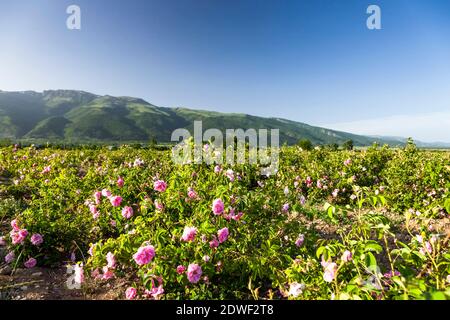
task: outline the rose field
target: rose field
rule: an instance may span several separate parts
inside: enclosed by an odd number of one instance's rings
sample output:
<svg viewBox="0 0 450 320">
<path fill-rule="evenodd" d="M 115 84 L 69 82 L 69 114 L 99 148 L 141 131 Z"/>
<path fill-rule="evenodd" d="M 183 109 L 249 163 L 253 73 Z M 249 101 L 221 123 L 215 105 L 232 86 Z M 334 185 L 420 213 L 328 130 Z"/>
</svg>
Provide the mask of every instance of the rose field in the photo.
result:
<svg viewBox="0 0 450 320">
<path fill-rule="evenodd" d="M 396 299 L 450 299 L 450 254 L 448 250 L 450 230 L 450 152 L 420 150 L 410 143 L 402 149 L 375 146 L 362 150 L 331 150 L 321 147 L 307 152 L 296 146 L 281 147 L 278 171 L 274 176 L 260 176 L 260 166 L 251 164 L 229 165 L 199 164 L 177 165 L 172 162 L 170 150 L 126 146 L 116 147 L 43 148 L 11 146 L 0 148 L 0 268 L 3 272 L 0 288 L 4 293 L 14 288 L 14 282 L 5 280 L 21 270 L 55 270 L 71 266 L 73 273 L 64 274 L 65 279 L 71 277 L 74 291 L 85 297 L 97 289 L 120 282 L 121 286 L 115 287 L 116 299 L 296 299 L 300 300 L 335 299 L 391 300 Z"/>
</svg>

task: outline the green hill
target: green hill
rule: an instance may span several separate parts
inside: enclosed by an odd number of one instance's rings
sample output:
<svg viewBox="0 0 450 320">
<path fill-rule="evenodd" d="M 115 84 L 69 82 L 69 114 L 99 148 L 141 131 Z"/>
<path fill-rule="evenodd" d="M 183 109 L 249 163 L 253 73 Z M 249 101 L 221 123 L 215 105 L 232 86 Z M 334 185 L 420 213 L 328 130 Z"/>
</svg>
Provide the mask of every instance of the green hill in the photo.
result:
<svg viewBox="0 0 450 320">
<path fill-rule="evenodd" d="M 139 141 L 146 142 L 153 138 L 160 142 L 170 142 L 171 133 L 178 128 L 186 128 L 193 132 L 193 120 L 201 120 L 203 124 L 203 130 L 210 128 L 216 128 L 220 130 L 241 128 L 268 129 L 279 129 L 281 143 L 295 144 L 299 139 L 305 138 L 311 140 L 315 144 L 327 144 L 336 143 L 340 144 L 351 139 L 356 146 L 365 146 L 377 142 L 398 145 L 399 141 L 351 134 L 308 125 L 303 123 L 277 118 L 266 118 L 243 114 L 231 114 L 182 108 L 168 108 L 155 106 L 139 98 L 125 97 L 99 96 L 88 92 L 71 90 L 51 90 L 40 93 L 31 91 L 15 92 L 8 92 L 0 91 L 0 138 L 62 140 L 74 142 L 79 141 Z"/>
</svg>

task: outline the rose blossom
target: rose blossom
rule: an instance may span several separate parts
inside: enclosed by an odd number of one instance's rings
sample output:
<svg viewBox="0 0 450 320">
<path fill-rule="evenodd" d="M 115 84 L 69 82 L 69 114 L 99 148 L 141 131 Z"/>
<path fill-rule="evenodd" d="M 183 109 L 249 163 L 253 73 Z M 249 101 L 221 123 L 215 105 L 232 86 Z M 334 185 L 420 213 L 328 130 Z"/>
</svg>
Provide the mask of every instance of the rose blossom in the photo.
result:
<svg viewBox="0 0 450 320">
<path fill-rule="evenodd" d="M 123 187 L 124 183 L 124 182 L 123 178 L 119 176 L 117 182 L 117 184 L 119 188 Z"/>
<path fill-rule="evenodd" d="M 194 240 L 197 233 L 197 228 L 193 227 L 189 227 L 187 225 L 184 229 L 183 236 L 182 234 L 181 240 L 186 242 Z"/>
<path fill-rule="evenodd" d="M 162 180 L 158 180 L 154 182 L 154 190 L 159 192 L 163 192 L 165 191 L 167 187 L 167 183 L 164 181 Z"/>
<path fill-rule="evenodd" d="M 214 236 L 213 240 L 212 240 L 209 242 L 210 248 L 217 248 L 219 246 L 219 242 L 215 236 Z"/>
<path fill-rule="evenodd" d="M 116 207 L 120 206 L 120 205 L 122 201 L 122 197 L 118 196 L 112 196 L 111 198 L 110 196 L 110 201 L 112 206 Z"/>
<path fill-rule="evenodd" d="M 94 194 L 95 203 L 96 205 L 100 204 L 102 193 L 98 191 L 97 190 Z"/>
<path fill-rule="evenodd" d="M 220 199 L 216 199 L 213 201 L 212 210 L 215 215 L 220 215 L 224 210 L 224 205 L 223 201 L 219 198 Z"/>
<path fill-rule="evenodd" d="M 133 209 L 130 207 L 129 206 L 125 206 L 122 210 L 122 216 L 127 219 L 131 218 L 133 215 Z"/>
<path fill-rule="evenodd" d="M 35 267 L 37 263 L 36 259 L 32 258 L 29 258 L 24 264 L 25 267 L 27 268 L 31 268 Z"/>
<path fill-rule="evenodd" d="M 197 283 L 200 279 L 202 274 L 202 270 L 200 266 L 197 264 L 191 264 L 188 266 L 187 273 L 187 277 L 190 283 Z"/>
<path fill-rule="evenodd" d="M 103 189 L 101 193 L 104 197 L 109 197 L 111 196 L 111 192 L 109 190 L 105 189 Z"/>
<path fill-rule="evenodd" d="M 84 281 L 84 272 L 83 265 L 76 264 L 74 267 L 74 279 L 75 283 L 80 284 L 82 284 Z"/>
<path fill-rule="evenodd" d="M 323 277 L 324 281 L 328 282 L 332 282 L 336 276 L 337 268 L 337 264 L 333 262 L 325 262 L 324 265 L 324 273 Z"/>
<path fill-rule="evenodd" d="M 12 227 L 14 231 L 19 231 L 20 229 L 18 225 L 17 219 L 15 219 L 11 221 L 11 227 Z"/>
<path fill-rule="evenodd" d="M 37 233 L 31 236 L 31 240 L 32 244 L 37 246 L 43 243 L 43 239 L 42 235 L 41 235 Z"/>
<path fill-rule="evenodd" d="M 345 251 L 344 252 L 342 256 L 341 259 L 343 262 L 348 262 L 352 260 L 352 254 L 349 250 L 347 250 Z"/>
<path fill-rule="evenodd" d="M 112 271 L 111 269 L 107 267 L 109 266 L 105 266 L 102 268 L 103 272 L 102 279 L 104 280 L 108 280 L 112 278 L 114 275 L 113 269 Z"/>
<path fill-rule="evenodd" d="M 303 234 L 300 234 L 296 240 L 295 243 L 296 246 L 298 247 L 302 246 L 302 245 L 304 242 L 304 238 L 305 238 Z"/>
<path fill-rule="evenodd" d="M 130 287 L 126 289 L 125 294 L 127 300 L 132 300 L 136 298 L 137 294 L 137 290 L 133 287 Z"/>
<path fill-rule="evenodd" d="M 155 250 L 153 246 L 151 245 L 146 245 L 148 246 L 140 247 L 138 250 L 133 256 L 133 258 L 138 265 L 144 265 L 149 263 L 154 258 L 155 254 Z"/>
<path fill-rule="evenodd" d="M 113 269 L 116 267 L 116 259 L 113 253 L 112 252 L 108 252 L 106 256 L 107 263 L 107 267 Z"/>
<path fill-rule="evenodd" d="M 15 258 L 15 255 L 13 251 L 9 252 L 5 257 L 5 262 L 8 264 L 12 262 Z"/>
<path fill-rule="evenodd" d="M 179 274 L 183 274 L 186 270 L 186 268 L 184 266 L 180 265 L 178 267 L 177 265 L 176 272 Z"/>
<path fill-rule="evenodd" d="M 292 296 L 295 298 L 299 296 L 299 295 L 303 293 L 303 290 L 305 286 L 304 284 L 299 284 L 298 282 L 294 282 L 290 284 L 290 286 L 289 290 L 288 295 Z"/>
<path fill-rule="evenodd" d="M 222 243 L 227 240 L 229 235 L 229 231 L 227 227 L 226 227 L 222 229 L 221 228 L 218 232 L 218 235 L 219 243 Z"/>
</svg>

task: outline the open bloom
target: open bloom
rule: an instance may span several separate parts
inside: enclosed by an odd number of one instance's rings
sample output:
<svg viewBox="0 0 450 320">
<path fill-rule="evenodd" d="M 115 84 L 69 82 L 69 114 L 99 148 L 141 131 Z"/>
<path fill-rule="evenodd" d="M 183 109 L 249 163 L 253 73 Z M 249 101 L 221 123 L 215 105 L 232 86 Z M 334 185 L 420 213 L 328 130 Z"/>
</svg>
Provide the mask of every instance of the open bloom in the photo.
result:
<svg viewBox="0 0 450 320">
<path fill-rule="evenodd" d="M 289 296 L 297 297 L 304 292 L 303 291 L 303 290 L 305 286 L 304 284 L 301 284 L 297 282 L 294 282 L 290 284 L 289 293 L 288 291 Z"/>
<path fill-rule="evenodd" d="M 187 225 L 184 229 L 183 236 L 182 234 L 181 240 L 184 241 L 189 242 L 187 241 L 192 241 L 194 240 L 197 233 L 197 228 L 193 227 L 187 227 Z"/>
<path fill-rule="evenodd" d="M 43 243 L 43 239 L 42 235 L 36 233 L 31 236 L 31 240 L 32 244 L 37 246 Z"/>
<path fill-rule="evenodd" d="M 25 267 L 27 268 L 31 268 L 35 267 L 37 263 L 36 259 L 32 258 L 29 258 L 24 264 Z"/>
<path fill-rule="evenodd" d="M 126 289 L 125 293 L 126 299 L 131 300 L 135 299 L 137 295 L 137 291 L 134 287 L 130 287 Z"/>
<path fill-rule="evenodd" d="M 74 279 L 75 283 L 80 284 L 84 282 L 84 272 L 83 265 L 76 264 L 74 267 Z"/>
<path fill-rule="evenodd" d="M 160 296 L 164 294 L 164 290 L 163 285 L 159 285 L 158 287 L 154 286 L 153 286 L 151 290 L 145 290 L 145 295 L 154 299 L 157 300 L 161 297 Z"/>
<path fill-rule="evenodd" d="M 162 180 L 158 180 L 154 182 L 154 190 L 159 192 L 163 192 L 165 191 L 167 187 L 167 183 L 164 181 Z"/>
<path fill-rule="evenodd" d="M 12 262 L 15 258 L 15 255 L 13 251 L 9 252 L 5 257 L 5 262 L 8 264 Z"/>
<path fill-rule="evenodd" d="M 130 207 L 129 206 L 125 206 L 122 210 L 122 216 L 127 219 L 131 218 L 133 215 L 133 209 Z"/>
<path fill-rule="evenodd" d="M 347 159 L 344 161 L 344 165 L 347 166 L 351 165 L 352 161 L 351 159 Z"/>
<path fill-rule="evenodd" d="M 114 271 L 111 269 L 107 267 L 109 266 L 105 266 L 101 269 L 103 270 L 103 275 L 100 277 L 104 280 L 108 280 L 111 279 L 114 275 Z"/>
<path fill-rule="evenodd" d="M 348 262 L 352 260 L 352 254 L 349 250 L 347 250 L 345 251 L 344 252 L 342 256 L 341 259 L 343 262 Z"/>
<path fill-rule="evenodd" d="M 155 254 L 155 250 L 153 246 L 151 245 L 146 245 L 148 246 L 140 247 L 138 250 L 133 256 L 133 258 L 137 264 L 141 266 L 142 265 L 148 264 L 154 258 Z"/>
<path fill-rule="evenodd" d="M 189 188 L 188 191 L 188 197 L 191 199 L 196 199 L 197 197 L 197 193 L 191 188 Z"/>
<path fill-rule="evenodd" d="M 214 236 L 213 240 L 212 240 L 209 242 L 210 248 L 217 248 L 219 246 L 219 242 L 215 236 Z"/>
<path fill-rule="evenodd" d="M 234 172 L 232 169 L 228 169 L 225 174 L 229 179 L 232 183 L 235 179 Z"/>
<path fill-rule="evenodd" d="M 122 197 L 118 196 L 112 196 L 111 198 L 110 196 L 110 201 L 112 206 L 116 207 L 120 206 L 120 205 L 122 201 Z"/>
<path fill-rule="evenodd" d="M 226 228 L 221 229 L 218 231 L 218 235 L 219 243 L 222 243 L 227 240 L 229 235 L 229 231 L 228 228 L 224 227 Z"/>
<path fill-rule="evenodd" d="M 15 219 L 11 221 L 11 226 L 13 229 L 13 231 L 19 231 L 20 229 L 18 225 L 18 223 L 16 219 Z"/>
<path fill-rule="evenodd" d="M 186 270 L 186 268 L 182 265 L 178 265 L 180 266 L 177 266 L 176 270 L 178 274 L 183 274 Z"/>
<path fill-rule="evenodd" d="M 190 283 L 197 283 L 200 279 L 202 274 L 202 270 L 200 266 L 197 264 L 191 264 L 188 266 L 187 273 L 187 277 Z"/>
<path fill-rule="evenodd" d="M 213 212 L 215 215 L 219 215 L 223 213 L 224 209 L 224 205 L 223 201 L 219 198 L 220 199 L 216 199 L 213 201 L 212 208 Z"/>
<path fill-rule="evenodd" d="M 323 277 L 324 281 L 328 282 L 332 282 L 335 279 L 337 270 L 337 264 L 333 262 L 325 262 L 324 264 L 323 262 L 324 268 L 324 273 Z"/>
<path fill-rule="evenodd" d="M 95 203 L 96 205 L 100 204 L 102 193 L 98 191 L 97 190 L 94 194 Z"/>
<path fill-rule="evenodd" d="M 103 189 L 101 193 L 104 197 L 109 197 L 111 196 L 111 192 L 109 190 L 105 189 Z"/>
<path fill-rule="evenodd" d="M 163 203 L 159 202 L 161 201 L 155 200 L 155 202 L 154 202 L 156 210 L 161 211 L 165 210 L 164 209 L 164 207 Z"/>
<path fill-rule="evenodd" d="M 296 246 L 298 247 L 302 246 L 303 242 L 304 242 L 304 238 L 305 238 L 303 234 L 300 234 L 296 240 L 295 243 Z"/>
<path fill-rule="evenodd" d="M 113 253 L 112 252 L 108 252 L 106 256 L 107 263 L 107 267 L 113 269 L 116 267 L 116 259 Z"/>
<path fill-rule="evenodd" d="M 284 212 L 288 212 L 289 210 L 289 205 L 290 204 L 286 203 L 282 206 L 282 211 Z"/>
</svg>

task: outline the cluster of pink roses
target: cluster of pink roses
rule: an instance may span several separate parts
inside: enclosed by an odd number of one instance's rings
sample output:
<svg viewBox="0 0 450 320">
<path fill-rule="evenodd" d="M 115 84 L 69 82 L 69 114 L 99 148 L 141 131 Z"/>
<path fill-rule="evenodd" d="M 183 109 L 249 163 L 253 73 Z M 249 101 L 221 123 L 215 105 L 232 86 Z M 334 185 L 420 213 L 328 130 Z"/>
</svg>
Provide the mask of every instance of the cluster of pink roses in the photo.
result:
<svg viewBox="0 0 450 320">
<path fill-rule="evenodd" d="M 15 219 L 11 221 L 11 225 L 12 229 L 10 233 L 11 241 L 13 245 L 18 245 L 23 243 L 27 237 L 29 233 L 28 233 L 27 229 L 21 228 L 19 226 L 18 221 Z M 30 241 L 33 245 L 38 246 L 43 243 L 43 236 L 37 233 L 35 233 L 30 237 Z M 32 268 L 36 266 L 37 262 L 35 258 L 30 257 L 23 265 L 27 268 Z M 5 262 L 9 264 L 15 259 L 15 255 L 13 251 L 10 251 L 5 257 Z M 3 237 L 1 237 L 0 245 L 6 245 L 6 242 Z"/>
<path fill-rule="evenodd" d="M 108 252 L 106 256 L 107 263 L 108 264 L 102 267 L 103 274 L 98 270 L 100 269 L 95 269 L 91 274 L 92 277 L 96 279 L 108 280 L 114 277 L 114 270 L 116 269 L 117 263 L 115 255 L 111 252 Z M 93 254 L 94 246 L 90 246 L 92 247 L 89 249 L 89 253 L 92 257 Z"/>
</svg>

